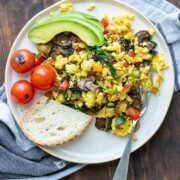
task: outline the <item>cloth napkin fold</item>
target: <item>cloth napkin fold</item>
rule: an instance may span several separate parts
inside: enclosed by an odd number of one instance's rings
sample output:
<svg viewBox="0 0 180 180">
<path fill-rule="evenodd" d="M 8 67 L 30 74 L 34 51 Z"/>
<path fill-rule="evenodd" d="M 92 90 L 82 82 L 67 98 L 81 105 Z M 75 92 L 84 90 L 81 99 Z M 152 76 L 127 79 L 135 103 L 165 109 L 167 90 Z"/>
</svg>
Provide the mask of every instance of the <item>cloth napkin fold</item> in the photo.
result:
<svg viewBox="0 0 180 180">
<path fill-rule="evenodd" d="M 40 149 L 33 143 L 28 140 L 23 134 L 16 123 L 14 119 L 8 106 L 4 84 L 0 89 L 0 152 L 0 179 L 36 179 L 51 180 L 60 179 L 84 167 L 86 165 L 80 164 L 70 163 L 56 158 L 46 153 Z M 152 21 L 157 27 L 160 31 L 164 37 L 169 47 L 173 60 L 175 72 L 175 91 L 180 90 L 180 53 L 177 52 L 180 48 L 180 9 L 164 0 L 120 0 L 123 2 L 132 6 L 138 10 Z"/>
</svg>

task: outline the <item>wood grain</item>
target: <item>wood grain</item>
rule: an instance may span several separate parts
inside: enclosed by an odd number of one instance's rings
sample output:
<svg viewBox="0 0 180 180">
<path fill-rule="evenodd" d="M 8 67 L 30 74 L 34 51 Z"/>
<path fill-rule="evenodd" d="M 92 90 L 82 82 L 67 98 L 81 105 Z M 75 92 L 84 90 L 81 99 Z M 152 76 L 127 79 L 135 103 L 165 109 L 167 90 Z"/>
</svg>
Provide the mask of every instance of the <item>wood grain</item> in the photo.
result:
<svg viewBox="0 0 180 180">
<path fill-rule="evenodd" d="M 179 139 L 180 131 L 180 92 L 175 92 L 170 107 L 164 121 L 162 125 L 156 134 L 152 137 L 150 141 L 133 153 L 131 154 L 130 163 L 129 169 L 128 180 L 180 180 L 179 166 L 180 160 L 180 143 Z M 59 0 L 0 0 L 0 67 L 0 71 L 2 72 L 0 78 L 0 85 L 2 85 L 4 81 L 4 73 L 7 57 L 11 47 L 15 38 L 18 34 L 21 29 L 30 18 L 43 9 L 49 6 L 58 1 Z M 77 172 L 63 179 L 64 180 L 111 180 L 114 174 L 115 170 L 117 166 L 118 160 L 111 162 L 93 165 L 89 165 Z M 179 7 L 180 7 L 180 0 L 168 0 L 170 2 Z"/>
</svg>

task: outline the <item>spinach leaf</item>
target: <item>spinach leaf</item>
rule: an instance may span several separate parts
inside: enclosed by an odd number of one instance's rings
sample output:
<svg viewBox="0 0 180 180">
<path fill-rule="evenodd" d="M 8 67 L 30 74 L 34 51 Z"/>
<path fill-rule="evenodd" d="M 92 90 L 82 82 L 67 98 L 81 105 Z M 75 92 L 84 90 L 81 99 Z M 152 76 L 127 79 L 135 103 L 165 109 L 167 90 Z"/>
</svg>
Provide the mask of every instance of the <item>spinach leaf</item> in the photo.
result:
<svg viewBox="0 0 180 180">
<path fill-rule="evenodd" d="M 67 91 L 63 91 L 63 96 L 66 102 L 68 99 L 68 92 Z"/>
<path fill-rule="evenodd" d="M 106 64 L 108 67 L 110 71 L 112 77 L 117 80 L 118 78 L 114 67 L 110 60 L 115 57 L 112 56 L 112 55 L 104 51 L 99 47 L 98 48 L 97 46 L 95 51 L 97 59 L 103 64 Z"/>
<path fill-rule="evenodd" d="M 126 50 L 125 53 L 128 54 L 129 50 L 134 50 L 134 45 L 130 44 L 129 45 Z"/>
<path fill-rule="evenodd" d="M 97 81 L 97 84 L 102 88 L 105 90 L 114 94 L 118 94 L 118 92 L 113 89 L 110 89 L 103 85 L 101 82 Z"/>
<path fill-rule="evenodd" d="M 127 47 L 128 47 L 131 42 L 127 39 L 126 39 L 123 37 L 121 37 L 120 40 L 120 44 L 126 48 Z"/>
<path fill-rule="evenodd" d="M 153 55 L 159 54 L 158 53 L 158 52 L 154 50 L 150 50 L 149 53 Z"/>
<path fill-rule="evenodd" d="M 72 92 L 72 95 L 76 97 L 81 97 L 82 95 L 82 91 L 76 90 Z"/>
</svg>

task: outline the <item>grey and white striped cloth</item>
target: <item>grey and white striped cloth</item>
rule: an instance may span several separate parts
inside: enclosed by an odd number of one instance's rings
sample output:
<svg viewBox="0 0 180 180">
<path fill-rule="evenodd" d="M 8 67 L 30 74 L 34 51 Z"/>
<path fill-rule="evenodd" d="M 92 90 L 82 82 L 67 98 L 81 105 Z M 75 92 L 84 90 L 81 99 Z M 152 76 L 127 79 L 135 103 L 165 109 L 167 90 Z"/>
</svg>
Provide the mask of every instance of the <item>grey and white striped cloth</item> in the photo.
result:
<svg viewBox="0 0 180 180">
<path fill-rule="evenodd" d="M 15 122 L 8 106 L 5 92 L 5 88 L 3 85 L 0 89 L 0 155 L 0 179 L 36 179 L 51 180 L 60 179 L 80 169 L 86 165 L 81 164 L 77 164 L 66 162 L 51 156 L 44 152 L 27 139 L 23 134 Z M 175 71 L 175 91 L 180 90 L 180 53 L 178 52 L 180 48 L 180 9 L 164 0 L 120 0 L 123 2 L 128 4 L 132 6 L 138 10 L 152 21 L 158 28 L 161 32 L 165 39 L 169 47 L 173 60 Z"/>
</svg>

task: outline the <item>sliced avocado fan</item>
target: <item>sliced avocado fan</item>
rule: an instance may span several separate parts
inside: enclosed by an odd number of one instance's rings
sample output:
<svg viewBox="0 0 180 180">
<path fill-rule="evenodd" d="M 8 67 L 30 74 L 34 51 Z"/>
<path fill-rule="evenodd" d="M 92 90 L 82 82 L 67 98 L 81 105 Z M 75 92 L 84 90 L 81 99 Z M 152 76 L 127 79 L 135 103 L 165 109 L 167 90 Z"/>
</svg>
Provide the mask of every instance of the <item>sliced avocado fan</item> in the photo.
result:
<svg viewBox="0 0 180 180">
<path fill-rule="evenodd" d="M 64 12 L 57 15 L 53 16 L 39 24 L 31 28 L 28 33 L 28 38 L 32 41 L 36 43 L 45 43 L 49 42 L 52 38 L 58 34 L 66 31 L 71 32 L 75 34 L 83 40 L 89 46 L 102 46 L 104 43 L 104 35 L 103 33 L 104 29 L 100 21 L 96 18 L 88 14 L 76 11 L 67 11 L 69 12 Z"/>
</svg>

